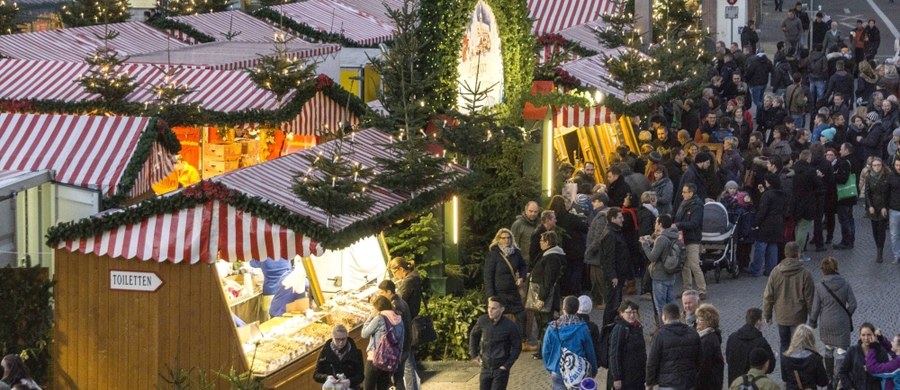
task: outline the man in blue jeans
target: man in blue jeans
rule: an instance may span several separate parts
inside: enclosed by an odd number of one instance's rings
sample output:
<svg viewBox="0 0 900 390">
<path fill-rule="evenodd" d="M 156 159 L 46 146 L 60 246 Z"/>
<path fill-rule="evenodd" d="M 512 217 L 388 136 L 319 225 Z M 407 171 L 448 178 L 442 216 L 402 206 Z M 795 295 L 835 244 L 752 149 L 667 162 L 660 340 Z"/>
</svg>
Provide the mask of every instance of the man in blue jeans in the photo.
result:
<svg viewBox="0 0 900 390">
<path fill-rule="evenodd" d="M 773 319 L 773 311 L 776 316 L 775 320 L 778 326 L 780 341 L 780 352 L 784 352 L 789 346 L 793 330 L 799 325 L 807 322 L 809 312 L 812 306 L 815 292 L 815 286 L 811 273 L 802 266 L 798 259 L 799 247 L 796 242 L 791 241 L 785 245 L 785 259 L 774 268 L 768 279 L 763 298 L 763 315 L 767 324 L 771 324 Z"/>
</svg>

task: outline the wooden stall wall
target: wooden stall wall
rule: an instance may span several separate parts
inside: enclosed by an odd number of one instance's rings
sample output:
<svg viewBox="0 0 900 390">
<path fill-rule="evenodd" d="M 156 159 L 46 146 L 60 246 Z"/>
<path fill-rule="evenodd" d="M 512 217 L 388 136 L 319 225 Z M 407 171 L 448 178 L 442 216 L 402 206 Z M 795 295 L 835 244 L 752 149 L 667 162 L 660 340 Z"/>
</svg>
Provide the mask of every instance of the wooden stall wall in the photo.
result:
<svg viewBox="0 0 900 390">
<path fill-rule="evenodd" d="M 228 388 L 228 384 L 218 378 L 214 371 L 227 372 L 233 367 L 239 372 L 244 372 L 249 368 L 244 360 L 233 324 L 214 267 L 203 265 L 160 263 L 153 261 L 128 260 L 57 250 L 56 255 L 56 323 L 52 348 L 54 389 L 147 389 L 166 386 L 159 374 L 167 376 L 169 368 L 179 367 L 186 370 L 195 367 L 217 383 L 217 388 Z M 155 272 L 164 283 L 156 292 L 110 291 L 110 270 Z"/>
</svg>

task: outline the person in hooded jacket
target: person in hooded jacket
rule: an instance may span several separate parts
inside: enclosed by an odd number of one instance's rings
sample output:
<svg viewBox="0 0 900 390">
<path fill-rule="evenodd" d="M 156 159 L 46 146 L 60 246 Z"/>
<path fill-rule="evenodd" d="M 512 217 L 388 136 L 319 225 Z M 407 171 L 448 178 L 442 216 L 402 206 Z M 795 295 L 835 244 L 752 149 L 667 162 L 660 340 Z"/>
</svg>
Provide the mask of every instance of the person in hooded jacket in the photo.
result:
<svg viewBox="0 0 900 390">
<path fill-rule="evenodd" d="M 786 390 L 801 390 L 827 386 L 830 382 L 825 369 L 822 356 L 817 352 L 814 331 L 808 325 L 802 324 L 797 327 L 790 341 L 790 347 L 781 355 L 781 374 Z"/>
<path fill-rule="evenodd" d="M 859 327 L 859 339 L 856 344 L 850 346 L 838 373 L 840 380 L 839 390 L 876 390 L 881 389 L 881 380 L 866 372 L 867 355 L 871 352 L 876 363 L 886 363 L 891 359 L 887 349 L 882 345 L 883 337 L 873 324 L 865 322 Z"/>
<path fill-rule="evenodd" d="M 336 376 L 344 373 L 347 387 L 357 388 L 363 381 L 364 377 L 364 371 L 361 351 L 357 347 L 354 340 L 348 337 L 348 331 L 344 325 L 339 324 L 334 326 L 332 333 L 332 339 L 329 339 L 322 348 L 319 354 L 314 374 L 314 380 L 319 383 L 325 383 L 329 376 Z"/>
<path fill-rule="evenodd" d="M 657 327 L 661 326 L 662 322 L 661 314 L 664 305 L 675 302 L 675 293 L 674 289 L 675 275 L 666 271 L 663 263 L 672 251 L 672 243 L 679 239 L 679 232 L 673 225 L 673 218 L 667 214 L 661 214 L 656 220 L 654 235 L 641 238 L 642 249 L 649 262 L 649 274 L 652 281 L 652 296 Z"/>
<path fill-rule="evenodd" d="M 900 369 L 900 357 L 897 356 L 900 354 L 900 334 L 896 334 L 892 340 L 891 344 L 887 345 L 885 337 L 879 338 L 882 342 L 881 348 L 870 348 L 866 356 L 866 371 L 873 375 L 880 374 L 892 373 Z M 878 357 L 882 350 L 887 350 L 890 360 L 883 362 L 878 362 Z M 893 390 L 897 387 L 895 381 L 887 380 L 883 390 Z"/>
<path fill-rule="evenodd" d="M 382 295 L 375 295 L 372 301 L 373 309 L 368 318 L 364 323 L 361 332 L 361 337 L 369 339 L 366 354 L 364 388 L 376 390 L 388 390 L 391 384 L 392 373 L 378 369 L 373 365 L 375 350 L 382 341 L 382 337 L 390 328 L 402 345 L 404 338 L 404 328 L 401 315 L 394 310 L 390 300 Z"/>
<path fill-rule="evenodd" d="M 868 130 L 859 143 L 863 148 L 863 154 L 864 158 L 873 157 L 882 157 L 882 152 L 880 148 L 882 139 L 885 131 L 881 119 L 880 114 L 876 111 L 867 113 L 866 118 L 866 122 L 868 126 Z"/>
<path fill-rule="evenodd" d="M 695 313 L 697 318 L 696 323 L 701 345 L 701 362 L 699 366 L 698 377 L 695 390 L 714 390 L 722 388 L 725 363 L 722 354 L 721 347 L 722 337 L 719 328 L 719 312 L 712 304 L 702 304 L 696 309 Z"/>
<path fill-rule="evenodd" d="M 624 300 L 618 309 L 619 316 L 615 319 L 615 324 L 609 338 L 609 358 L 608 383 L 612 383 L 612 388 L 616 390 L 643 390 L 645 379 L 645 364 L 647 357 L 642 325 L 638 319 L 639 307 L 634 301 Z"/>
<path fill-rule="evenodd" d="M 759 188 L 762 193 L 753 229 L 756 235 L 753 260 L 750 265 L 750 272 L 753 276 L 757 277 L 763 274 L 769 275 L 778 262 L 778 242 L 783 240 L 783 227 L 787 209 L 786 204 L 787 200 L 784 192 L 781 188 L 781 178 L 776 174 L 767 171 L 765 176 L 764 185 Z"/>
<path fill-rule="evenodd" d="M 567 296 L 563 303 L 563 312 L 560 318 L 550 323 L 544 334 L 542 352 L 544 368 L 551 374 L 552 390 L 565 390 L 566 386 L 564 384 L 560 366 L 560 362 L 563 347 L 567 349 L 576 355 L 586 359 L 589 365 L 588 370 L 585 374 L 585 378 L 595 376 L 598 367 L 595 352 L 588 327 L 577 315 L 579 300 L 573 296 Z"/>
<path fill-rule="evenodd" d="M 746 70 L 746 80 L 752 95 L 753 104 L 759 109 L 763 107 L 763 95 L 769 82 L 770 76 L 774 67 L 771 61 L 764 52 L 760 51 L 756 55 L 756 59 L 750 63 Z"/>
<path fill-rule="evenodd" d="M 691 327 L 680 320 L 680 310 L 677 304 L 670 303 L 663 306 L 663 315 L 664 323 L 651 342 L 646 367 L 646 388 L 652 388 L 657 385 L 661 388 L 690 389 L 696 386 L 701 358 L 701 344 L 699 334 Z"/>
<path fill-rule="evenodd" d="M 668 170 L 665 166 L 659 165 L 653 172 L 654 179 L 652 187 L 653 191 L 656 193 L 657 199 L 656 207 L 660 215 L 673 213 L 673 208 L 672 204 L 674 195 L 674 185 L 672 180 L 668 174 Z"/>
<path fill-rule="evenodd" d="M 851 316 L 855 311 L 857 304 L 852 288 L 845 278 L 838 273 L 838 261 L 833 257 L 829 256 L 822 260 L 820 267 L 824 275 L 823 279 L 816 287 L 815 297 L 809 317 L 808 323 L 813 329 L 819 327 L 820 338 L 825 346 L 825 366 L 830 380 L 836 382 L 835 361 L 835 349 L 847 350 L 850 345 L 850 334 L 852 330 L 852 320 Z"/>
<path fill-rule="evenodd" d="M 728 382 L 730 383 L 746 373 L 751 367 L 749 359 L 750 353 L 756 349 L 763 349 L 769 357 L 769 364 L 766 374 L 771 373 L 774 369 L 776 363 L 775 356 L 770 345 L 762 334 L 761 330 L 763 323 L 762 314 L 762 310 L 754 307 L 747 310 L 745 317 L 745 324 L 735 332 L 730 335 L 727 340 L 725 353 L 728 370 Z"/>
</svg>

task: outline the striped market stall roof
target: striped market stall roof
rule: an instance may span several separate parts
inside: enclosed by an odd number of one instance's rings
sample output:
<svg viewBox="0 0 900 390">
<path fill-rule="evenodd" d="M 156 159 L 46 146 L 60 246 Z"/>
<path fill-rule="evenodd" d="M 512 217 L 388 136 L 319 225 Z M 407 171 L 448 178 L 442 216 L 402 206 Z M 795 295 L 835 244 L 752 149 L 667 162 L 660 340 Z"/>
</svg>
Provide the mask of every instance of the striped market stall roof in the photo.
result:
<svg viewBox="0 0 900 390">
<path fill-rule="evenodd" d="M 624 100 L 625 96 L 623 91 L 609 84 L 603 77 L 610 78 L 609 72 L 603 60 L 603 55 L 618 56 L 620 52 L 619 49 L 604 49 L 601 53 L 593 56 L 584 58 L 562 65 L 561 68 L 580 81 L 583 85 Z M 629 95 L 628 100 L 631 102 L 642 101 L 650 96 L 646 93 L 639 92 Z"/>
<path fill-rule="evenodd" d="M 56 181 L 81 187 L 99 189 L 104 196 L 110 197 L 118 194 L 124 187 L 128 191 L 125 195 L 131 198 L 151 190 L 150 185 L 168 175 L 173 169 L 174 155 L 157 141 L 157 130 L 152 119 L 144 117 L 121 117 L 0 113 L 0 170 L 33 171 L 45 169 L 54 169 Z M 149 152 L 141 161 L 137 159 L 142 148 L 148 148 Z"/>
<path fill-rule="evenodd" d="M 173 19 L 186 24 L 203 33 L 212 37 L 217 41 L 228 41 L 226 35 L 230 32 L 235 35 L 229 40 L 233 42 L 272 42 L 275 34 L 279 34 L 290 37 L 291 35 L 280 29 L 250 15 L 240 10 L 229 11 L 172 17 Z"/>
<path fill-rule="evenodd" d="M 313 240 L 300 234 L 217 200 L 213 200 L 174 212 L 153 215 L 137 223 L 123 225 L 88 238 L 80 238 L 63 241 L 57 247 L 73 252 L 92 253 L 101 256 L 179 263 L 186 261 L 192 264 L 212 264 L 220 257 L 226 260 L 240 260 L 276 258 L 291 258 L 295 255 L 307 256 L 321 255 L 325 249 Z"/>
<path fill-rule="evenodd" d="M 227 41 L 194 45 L 176 50 L 170 51 L 163 51 L 130 57 L 129 63 L 170 64 L 180 66 L 223 70 L 239 70 L 256 66 L 260 61 L 260 55 L 271 55 L 273 48 L 272 43 Z M 336 44 L 318 44 L 295 40 L 286 44 L 290 56 L 294 59 L 314 59 L 336 53 L 341 50 L 341 46 Z"/>
<path fill-rule="evenodd" d="M 372 186 L 367 193 L 374 198 L 375 204 L 366 215 L 335 217 L 327 228 L 324 213 L 297 198 L 291 189 L 293 183 L 292 172 L 309 168 L 308 156 L 333 149 L 336 145 L 334 141 L 260 164 L 224 174 L 166 196 L 144 202 L 117 212 L 116 218 L 96 217 L 52 228 L 48 234 L 48 245 L 65 250 L 131 259 L 211 264 L 219 257 L 229 260 L 242 259 L 289 258 L 295 254 L 305 256 L 322 254 L 325 249 L 322 242 L 334 242 L 328 249 L 341 249 L 364 237 L 373 235 L 412 213 L 428 209 L 449 198 L 452 188 L 469 170 L 455 164 L 449 164 L 446 179 L 414 197 Z M 373 129 L 365 129 L 352 136 L 356 144 L 352 159 L 368 166 L 374 166 L 376 157 L 392 158 L 389 152 L 379 145 L 389 142 L 388 134 Z"/>
<path fill-rule="evenodd" d="M 402 9 L 403 5 L 403 0 L 384 0 L 380 1 L 366 0 L 338 0 L 341 2 L 359 11 L 371 16 L 380 22 L 393 27 L 393 22 L 387 14 L 385 4 L 392 9 Z"/>
<path fill-rule="evenodd" d="M 187 46 L 187 44 L 171 38 L 164 33 L 140 22 L 125 22 L 113 24 L 61 29 L 46 31 L 4 35 L 0 35 L 0 55 L 10 58 L 28 60 L 49 60 L 83 62 L 85 58 L 93 54 L 97 48 L 104 45 L 103 40 L 97 36 L 103 36 L 108 25 L 108 31 L 115 31 L 120 34 L 109 42 L 109 46 L 123 55 L 134 55 Z"/>
<path fill-rule="evenodd" d="M 598 52 L 608 50 L 608 48 L 600 43 L 596 37 L 596 31 L 605 28 L 606 24 L 602 19 L 599 19 L 571 27 L 559 31 L 558 33 L 569 42 L 576 43 L 584 48 Z"/>
<path fill-rule="evenodd" d="M 534 22 L 532 30 L 535 35 L 539 35 L 558 32 L 564 29 L 598 19 L 601 15 L 619 12 L 616 8 L 616 3 L 611 0 L 528 0 L 529 16 Z"/>
<path fill-rule="evenodd" d="M 360 118 L 350 112 L 340 103 L 328 97 L 323 92 L 317 92 L 313 97 L 305 103 L 301 109 L 300 114 L 287 124 L 285 130 L 296 134 L 309 135 L 315 135 L 323 129 L 337 129 L 348 123 L 355 126 L 359 123 Z"/>
<path fill-rule="evenodd" d="M 574 106 L 564 106 L 556 110 L 554 118 L 554 127 L 582 127 L 595 126 L 609 123 L 613 123 L 617 120 L 615 113 L 603 106 L 594 106 L 589 108 L 585 108 Z"/>
<path fill-rule="evenodd" d="M 68 102 L 75 102 L 96 99 L 97 95 L 89 94 L 75 82 L 90 68 L 87 64 L 70 62 L 42 61 L 0 60 L 0 99 L 21 100 L 60 100 Z M 198 103 L 205 109 L 222 112 L 229 112 L 253 109 L 275 109 L 279 107 L 274 95 L 256 86 L 246 72 L 188 68 L 179 68 L 173 79 L 197 90 L 183 98 L 186 103 Z M 165 76 L 155 66 L 147 64 L 124 64 L 124 70 L 137 79 L 139 87 L 125 99 L 138 104 L 154 102 L 155 96 L 151 87 L 160 83 Z"/>
<path fill-rule="evenodd" d="M 272 9 L 299 23 L 307 25 L 319 31 L 339 34 L 363 46 L 373 46 L 385 41 L 392 39 L 394 28 L 392 24 L 380 21 L 375 17 L 338 1 L 324 0 L 308 0 L 289 4 L 280 5 Z"/>
</svg>

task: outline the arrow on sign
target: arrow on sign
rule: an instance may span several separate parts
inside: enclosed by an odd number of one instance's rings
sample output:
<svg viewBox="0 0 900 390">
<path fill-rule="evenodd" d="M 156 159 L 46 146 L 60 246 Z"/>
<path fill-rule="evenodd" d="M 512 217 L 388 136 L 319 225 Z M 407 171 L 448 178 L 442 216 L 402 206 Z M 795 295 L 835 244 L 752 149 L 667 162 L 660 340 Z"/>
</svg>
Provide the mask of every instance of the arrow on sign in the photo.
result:
<svg viewBox="0 0 900 390">
<path fill-rule="evenodd" d="M 110 270 L 110 290 L 149 292 L 156 292 L 164 283 L 155 272 L 142 272 L 128 271 Z"/>
</svg>

